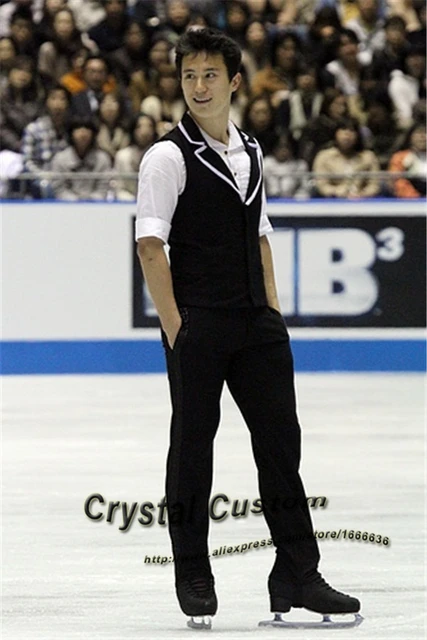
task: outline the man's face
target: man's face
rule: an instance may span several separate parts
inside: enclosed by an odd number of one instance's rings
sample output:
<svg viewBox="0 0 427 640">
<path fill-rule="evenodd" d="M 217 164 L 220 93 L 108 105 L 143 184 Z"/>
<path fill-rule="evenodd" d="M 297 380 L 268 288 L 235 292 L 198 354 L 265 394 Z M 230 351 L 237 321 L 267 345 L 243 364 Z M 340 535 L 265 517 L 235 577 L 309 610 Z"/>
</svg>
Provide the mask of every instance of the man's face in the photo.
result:
<svg viewBox="0 0 427 640">
<path fill-rule="evenodd" d="M 105 64 L 102 60 L 94 59 L 88 61 L 85 67 L 84 72 L 84 78 L 89 88 L 95 91 L 101 90 L 103 86 L 107 79 L 107 69 Z"/>
<path fill-rule="evenodd" d="M 230 82 L 222 54 L 209 54 L 205 52 L 184 56 L 182 63 L 181 82 L 185 100 L 190 110 L 196 117 L 209 119 L 223 115 L 228 114 L 232 93 L 239 87 L 241 77 L 238 72 Z"/>
</svg>

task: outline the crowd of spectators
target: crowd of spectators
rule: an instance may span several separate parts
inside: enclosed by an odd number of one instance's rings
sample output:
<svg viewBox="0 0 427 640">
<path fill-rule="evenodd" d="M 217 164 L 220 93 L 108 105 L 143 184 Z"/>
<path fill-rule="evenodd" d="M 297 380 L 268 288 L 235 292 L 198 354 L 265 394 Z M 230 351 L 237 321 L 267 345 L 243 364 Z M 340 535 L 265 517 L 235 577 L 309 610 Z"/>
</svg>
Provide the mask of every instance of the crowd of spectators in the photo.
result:
<svg viewBox="0 0 427 640">
<path fill-rule="evenodd" d="M 238 41 L 243 50 L 242 83 L 233 97 L 232 114 L 233 121 L 258 139 L 264 152 L 266 190 L 269 197 L 337 197 L 354 198 L 384 196 L 414 198 L 426 195 L 426 0 L 0 0 L 0 157 L 2 178 L 0 188 L 6 197 L 134 200 L 137 187 L 134 175 L 147 148 L 176 124 L 186 110 L 174 64 L 174 47 L 180 35 L 187 29 L 214 25 Z M 384 179 L 384 172 L 397 172 L 400 177 Z M 46 179 L 46 171 L 58 173 L 53 179 Z M 71 173 L 85 174 L 71 180 Z M 28 173 L 28 181 L 18 178 Z"/>
</svg>

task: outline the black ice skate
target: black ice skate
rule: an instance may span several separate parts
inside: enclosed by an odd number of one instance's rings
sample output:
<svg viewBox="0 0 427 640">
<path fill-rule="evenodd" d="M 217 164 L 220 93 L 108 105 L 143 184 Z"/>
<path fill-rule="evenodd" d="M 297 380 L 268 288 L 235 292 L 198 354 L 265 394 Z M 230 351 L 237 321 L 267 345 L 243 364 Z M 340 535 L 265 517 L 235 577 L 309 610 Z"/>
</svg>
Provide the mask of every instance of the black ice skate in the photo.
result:
<svg viewBox="0 0 427 640">
<path fill-rule="evenodd" d="M 217 599 L 214 588 L 214 580 L 213 576 L 199 576 L 197 577 L 190 577 L 177 581 L 176 587 L 178 599 L 182 610 L 185 614 L 192 617 L 187 623 L 190 628 L 197 629 L 211 629 L 211 616 L 215 615 L 218 605 Z"/>
<path fill-rule="evenodd" d="M 363 617 L 358 613 L 360 609 L 360 602 L 355 598 L 342 593 L 332 588 L 317 571 L 312 581 L 296 586 L 290 586 L 273 577 L 269 577 L 270 609 L 275 615 L 273 620 L 260 622 L 258 626 L 269 626 L 295 628 L 342 628 L 358 626 L 363 621 Z M 293 607 L 306 609 L 323 615 L 323 619 L 319 621 L 293 622 L 283 619 L 282 614 L 287 612 Z M 332 620 L 330 615 L 344 615 L 353 614 L 355 619 L 340 621 Z"/>
</svg>

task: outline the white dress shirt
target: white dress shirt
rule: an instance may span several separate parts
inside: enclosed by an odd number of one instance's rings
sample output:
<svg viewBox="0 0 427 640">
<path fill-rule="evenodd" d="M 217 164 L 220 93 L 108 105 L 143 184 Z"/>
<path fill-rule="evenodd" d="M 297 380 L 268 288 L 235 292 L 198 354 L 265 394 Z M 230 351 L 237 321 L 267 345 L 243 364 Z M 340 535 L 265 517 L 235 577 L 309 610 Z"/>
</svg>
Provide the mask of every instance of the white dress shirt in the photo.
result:
<svg viewBox="0 0 427 640">
<path fill-rule="evenodd" d="M 173 141 L 164 141 L 151 147 L 145 154 L 140 166 L 138 185 L 136 232 L 136 240 L 143 237 L 154 236 L 167 243 L 171 228 L 172 218 L 178 202 L 178 198 L 184 191 L 186 184 L 186 166 L 182 152 Z M 229 145 L 224 144 L 214 139 L 201 129 L 200 130 L 207 143 L 213 148 L 227 165 L 236 180 L 239 190 L 242 203 L 245 199 L 250 179 L 250 158 L 246 150 L 241 137 L 234 124 L 229 121 Z M 266 197 L 263 189 L 262 206 L 259 229 L 259 236 L 265 235 L 273 230 L 266 213 Z"/>
</svg>

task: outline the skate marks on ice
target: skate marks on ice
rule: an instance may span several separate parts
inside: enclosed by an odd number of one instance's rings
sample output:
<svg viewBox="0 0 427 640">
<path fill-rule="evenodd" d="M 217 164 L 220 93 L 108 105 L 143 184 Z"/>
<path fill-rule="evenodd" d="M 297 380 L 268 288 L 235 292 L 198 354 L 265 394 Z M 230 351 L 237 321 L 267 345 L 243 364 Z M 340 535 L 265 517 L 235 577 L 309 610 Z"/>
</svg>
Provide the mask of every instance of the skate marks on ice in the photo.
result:
<svg viewBox="0 0 427 640">
<path fill-rule="evenodd" d="M 3 378 L 3 510 L 4 516 L 3 561 L 3 640 L 178 640 L 196 637 L 200 632 L 188 629 L 174 596 L 173 564 L 162 568 L 144 566 L 144 557 L 170 548 L 166 529 L 135 527 L 123 534 L 115 525 L 95 524 L 86 518 L 82 505 L 89 494 L 100 491 L 106 500 L 139 501 L 143 498 L 163 495 L 165 458 L 168 444 L 169 401 L 166 379 L 161 376 L 27 376 Z M 212 640 L 262 639 L 335 640 L 418 640 L 424 639 L 423 548 L 423 377 L 415 375 L 299 375 L 297 381 L 303 436 L 303 474 L 308 494 L 329 496 L 329 508 L 313 514 L 318 530 L 369 527 L 393 540 L 388 548 L 347 541 L 319 541 L 323 558 L 321 570 L 331 584 L 361 599 L 364 622 L 358 629 L 313 630 L 258 628 L 259 620 L 270 618 L 266 581 L 274 556 L 272 552 L 220 557 L 213 562 L 219 599 L 219 611 L 206 635 Z M 225 394 L 221 424 L 216 445 L 216 473 L 214 490 L 231 496 L 258 495 L 248 435 L 232 400 Z M 222 522 L 211 527 L 211 547 L 264 537 L 268 532 L 256 517 Z M 301 611 L 291 611 L 290 620 L 300 619 Z"/>
</svg>

